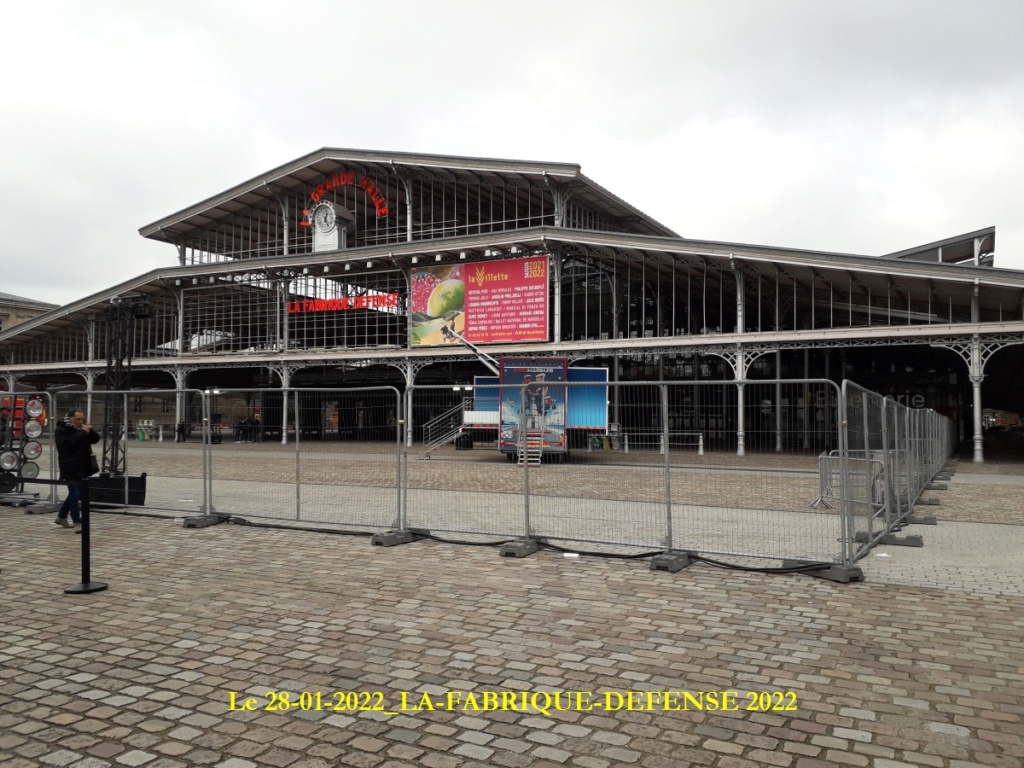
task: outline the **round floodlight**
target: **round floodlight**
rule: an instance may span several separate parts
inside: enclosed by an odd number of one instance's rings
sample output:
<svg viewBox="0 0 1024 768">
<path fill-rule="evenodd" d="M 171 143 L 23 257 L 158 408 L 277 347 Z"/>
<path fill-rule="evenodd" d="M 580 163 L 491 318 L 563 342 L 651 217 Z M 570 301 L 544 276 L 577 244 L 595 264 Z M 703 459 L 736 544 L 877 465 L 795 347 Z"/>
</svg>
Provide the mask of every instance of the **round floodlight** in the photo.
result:
<svg viewBox="0 0 1024 768">
<path fill-rule="evenodd" d="M 35 441 L 27 441 L 22 448 L 22 453 L 27 459 L 34 460 L 40 457 L 42 453 L 42 447 L 40 443 Z"/>
<path fill-rule="evenodd" d="M 20 472 L 22 478 L 31 480 L 37 478 L 39 474 L 39 466 L 33 462 L 27 462 L 22 465 Z"/>
<path fill-rule="evenodd" d="M 6 451 L 0 454 L 0 469 L 7 470 L 12 470 L 16 468 L 19 462 L 19 457 L 14 451 Z"/>
<path fill-rule="evenodd" d="M 30 438 L 37 438 L 42 434 L 43 430 L 41 423 L 35 420 L 30 420 L 25 423 L 23 429 L 25 435 Z"/>
<path fill-rule="evenodd" d="M 27 415 L 32 418 L 36 418 L 42 415 L 44 411 L 44 406 L 42 401 L 36 398 L 34 398 L 27 401 L 24 406 L 24 410 Z"/>
</svg>

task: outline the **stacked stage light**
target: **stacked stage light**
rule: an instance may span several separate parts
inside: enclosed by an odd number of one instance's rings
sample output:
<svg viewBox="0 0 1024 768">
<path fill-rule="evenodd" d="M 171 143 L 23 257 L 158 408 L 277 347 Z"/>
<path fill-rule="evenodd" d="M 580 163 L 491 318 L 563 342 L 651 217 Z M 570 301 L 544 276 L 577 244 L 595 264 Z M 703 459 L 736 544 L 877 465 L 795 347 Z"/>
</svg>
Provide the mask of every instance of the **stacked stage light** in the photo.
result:
<svg viewBox="0 0 1024 768">
<path fill-rule="evenodd" d="M 17 403 L 20 398 L 10 397 L 11 407 L 7 410 L 8 416 L 3 432 L 0 436 L 0 493 L 10 493 L 23 484 L 22 480 L 35 480 L 39 475 L 39 467 L 36 461 L 42 454 L 42 447 L 38 440 L 44 430 L 41 418 L 45 411 L 42 400 L 36 397 L 29 397 L 22 406 Z"/>
</svg>

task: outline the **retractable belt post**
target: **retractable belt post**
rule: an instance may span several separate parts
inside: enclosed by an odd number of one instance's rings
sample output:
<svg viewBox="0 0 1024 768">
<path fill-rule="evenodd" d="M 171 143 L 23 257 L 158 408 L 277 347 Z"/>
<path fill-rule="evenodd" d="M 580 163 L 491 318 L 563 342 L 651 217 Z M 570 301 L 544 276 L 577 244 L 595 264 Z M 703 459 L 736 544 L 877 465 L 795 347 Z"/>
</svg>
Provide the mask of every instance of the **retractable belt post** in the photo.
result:
<svg viewBox="0 0 1024 768">
<path fill-rule="evenodd" d="M 105 590 L 109 586 L 105 583 L 91 580 L 90 533 L 90 481 L 88 477 L 81 481 L 81 517 L 82 521 L 81 544 L 81 582 L 65 588 L 64 592 L 68 594 L 86 594 Z"/>
</svg>

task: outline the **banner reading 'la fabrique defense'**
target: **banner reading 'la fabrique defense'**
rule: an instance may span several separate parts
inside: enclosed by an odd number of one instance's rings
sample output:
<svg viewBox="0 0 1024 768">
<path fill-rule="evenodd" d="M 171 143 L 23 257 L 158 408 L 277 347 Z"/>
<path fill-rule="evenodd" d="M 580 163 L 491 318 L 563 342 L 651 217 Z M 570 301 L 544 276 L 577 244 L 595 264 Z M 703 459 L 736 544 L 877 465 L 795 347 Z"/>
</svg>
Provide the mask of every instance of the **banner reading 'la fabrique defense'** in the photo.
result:
<svg viewBox="0 0 1024 768">
<path fill-rule="evenodd" d="M 459 343 L 457 339 L 445 331 L 453 331 L 474 344 L 548 340 L 548 302 L 549 298 L 548 255 L 523 258 L 453 265 L 425 267 L 413 270 L 411 277 L 411 311 L 410 336 L 412 346 L 426 346 Z"/>
</svg>

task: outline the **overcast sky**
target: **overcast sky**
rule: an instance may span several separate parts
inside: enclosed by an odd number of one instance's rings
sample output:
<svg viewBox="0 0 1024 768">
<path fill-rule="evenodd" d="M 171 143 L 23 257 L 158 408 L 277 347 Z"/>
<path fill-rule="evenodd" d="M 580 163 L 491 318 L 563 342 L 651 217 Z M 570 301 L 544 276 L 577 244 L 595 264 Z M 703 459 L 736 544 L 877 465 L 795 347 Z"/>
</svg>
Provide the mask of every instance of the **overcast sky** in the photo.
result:
<svg viewBox="0 0 1024 768">
<path fill-rule="evenodd" d="M 4 88 L 0 101 L 0 291 L 56 303 L 71 302 L 158 266 L 177 263 L 174 247 L 141 239 L 138 228 L 323 146 L 579 163 L 584 174 L 686 237 L 872 255 L 887 253 L 995 225 L 997 266 L 1024 270 L 1024 3 L 1018 0 L 924 1 L 633 0 L 620 2 L 543 0 L 228 2 L 34 2 L 5 4 L 0 44 Z"/>
</svg>

